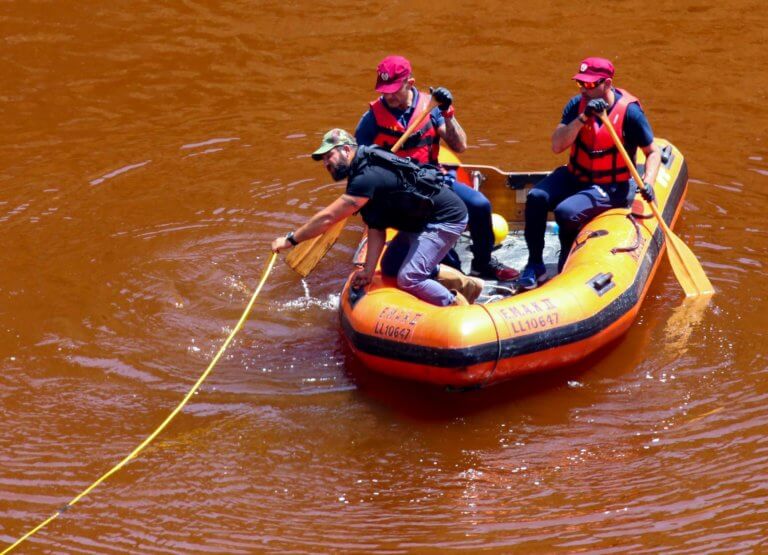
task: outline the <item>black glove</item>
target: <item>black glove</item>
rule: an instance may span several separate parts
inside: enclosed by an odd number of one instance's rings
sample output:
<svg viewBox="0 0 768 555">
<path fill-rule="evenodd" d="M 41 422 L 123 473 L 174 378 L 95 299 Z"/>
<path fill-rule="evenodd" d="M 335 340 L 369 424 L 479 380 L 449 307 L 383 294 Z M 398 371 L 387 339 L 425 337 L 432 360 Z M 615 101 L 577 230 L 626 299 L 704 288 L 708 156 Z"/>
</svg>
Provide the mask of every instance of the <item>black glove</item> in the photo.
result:
<svg viewBox="0 0 768 555">
<path fill-rule="evenodd" d="M 640 189 L 640 193 L 642 197 L 646 202 L 651 203 L 655 200 L 655 195 L 651 184 L 645 183 Z"/>
<path fill-rule="evenodd" d="M 591 117 L 595 115 L 595 114 L 599 114 L 607 110 L 609 106 L 605 100 L 601 98 L 593 99 L 588 102 L 584 111 L 584 113 L 587 117 Z"/>
<path fill-rule="evenodd" d="M 438 103 L 439 111 L 445 112 L 451 107 L 453 100 L 451 92 L 447 89 L 443 87 L 434 88 L 430 87 L 430 92 L 434 98 Z"/>
</svg>

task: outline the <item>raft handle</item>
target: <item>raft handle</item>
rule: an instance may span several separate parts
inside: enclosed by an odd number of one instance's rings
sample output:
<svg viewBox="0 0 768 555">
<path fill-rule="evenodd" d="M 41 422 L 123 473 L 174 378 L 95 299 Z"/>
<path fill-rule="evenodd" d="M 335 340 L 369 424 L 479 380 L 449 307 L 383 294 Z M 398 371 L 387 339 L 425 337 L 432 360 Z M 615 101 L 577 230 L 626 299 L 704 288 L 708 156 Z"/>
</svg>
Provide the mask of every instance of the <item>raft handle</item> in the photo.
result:
<svg viewBox="0 0 768 555">
<path fill-rule="evenodd" d="M 665 145 L 661 150 L 661 161 L 668 169 L 671 165 L 671 161 L 673 160 L 673 151 L 671 145 Z"/>
<path fill-rule="evenodd" d="M 614 287 L 615 287 L 615 283 L 613 281 L 613 274 L 609 272 L 610 273 L 600 273 L 590 279 L 587 283 L 590 286 L 601 296 L 608 291 Z"/>
</svg>

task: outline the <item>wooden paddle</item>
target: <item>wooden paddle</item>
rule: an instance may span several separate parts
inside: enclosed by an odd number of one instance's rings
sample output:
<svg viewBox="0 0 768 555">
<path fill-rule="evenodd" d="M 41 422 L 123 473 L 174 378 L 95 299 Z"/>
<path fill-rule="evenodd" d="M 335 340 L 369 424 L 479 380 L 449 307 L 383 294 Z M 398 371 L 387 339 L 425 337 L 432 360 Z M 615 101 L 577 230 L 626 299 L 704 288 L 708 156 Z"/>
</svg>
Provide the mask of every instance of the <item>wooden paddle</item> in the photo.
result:
<svg viewBox="0 0 768 555">
<path fill-rule="evenodd" d="M 336 223 L 322 234 L 309 240 L 303 241 L 291 250 L 286 259 L 286 263 L 302 277 L 306 277 L 316 266 L 336 241 L 345 225 L 347 218 Z M 426 108 L 408 127 L 400 138 L 392 147 L 391 152 L 396 153 L 411 135 L 415 131 L 438 104 L 436 100 L 432 98 Z"/>
<path fill-rule="evenodd" d="M 674 273 L 685 293 L 689 297 L 704 295 L 712 295 L 714 290 L 702 267 L 691 250 L 667 225 L 655 204 L 651 202 L 648 204 L 662 229 L 666 238 L 668 257 Z M 624 147 L 606 113 L 602 112 L 599 116 L 611 135 L 615 144 L 625 161 L 638 187 L 645 187 L 634 164 Z"/>
</svg>

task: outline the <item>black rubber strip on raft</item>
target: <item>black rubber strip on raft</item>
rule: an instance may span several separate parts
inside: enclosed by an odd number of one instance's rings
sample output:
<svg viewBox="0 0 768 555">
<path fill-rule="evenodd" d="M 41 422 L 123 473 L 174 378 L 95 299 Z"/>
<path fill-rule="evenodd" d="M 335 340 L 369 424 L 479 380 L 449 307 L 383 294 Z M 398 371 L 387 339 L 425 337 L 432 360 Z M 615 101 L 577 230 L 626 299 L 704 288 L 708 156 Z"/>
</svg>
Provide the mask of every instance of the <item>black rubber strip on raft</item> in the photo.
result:
<svg viewBox="0 0 768 555">
<path fill-rule="evenodd" d="M 526 336 L 503 339 L 499 343 L 487 343 L 459 349 L 444 349 L 399 342 L 361 333 L 354 330 L 345 315 L 341 312 L 341 323 L 344 332 L 356 349 L 371 355 L 394 360 L 438 367 L 461 369 L 475 364 L 497 360 L 500 352 L 500 359 L 511 358 L 583 340 L 604 330 L 631 310 L 637 304 L 651 272 L 658 260 L 660 250 L 663 244 L 663 231 L 659 225 L 653 236 L 647 252 L 631 287 L 601 311 L 588 318 L 568 325 L 531 334 Z M 666 223 L 670 224 L 684 192 L 688 174 L 687 165 L 684 160 L 680 172 L 670 192 L 670 196 L 662 215 Z"/>
</svg>

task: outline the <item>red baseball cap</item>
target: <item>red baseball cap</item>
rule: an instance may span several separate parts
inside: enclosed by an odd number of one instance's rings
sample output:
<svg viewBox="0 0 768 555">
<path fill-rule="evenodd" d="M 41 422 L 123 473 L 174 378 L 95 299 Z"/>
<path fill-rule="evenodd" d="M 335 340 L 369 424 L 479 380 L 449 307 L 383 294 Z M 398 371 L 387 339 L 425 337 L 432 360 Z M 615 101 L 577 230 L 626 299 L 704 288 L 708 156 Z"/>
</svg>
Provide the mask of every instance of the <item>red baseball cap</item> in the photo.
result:
<svg viewBox="0 0 768 555">
<path fill-rule="evenodd" d="M 399 90 L 403 82 L 411 76 L 411 64 L 407 59 L 401 56 L 391 55 L 383 59 L 377 67 L 377 80 L 375 90 L 381 93 L 393 93 Z"/>
<path fill-rule="evenodd" d="M 594 57 L 589 57 L 581 62 L 578 73 L 571 79 L 586 82 L 595 82 L 601 79 L 610 78 L 614 77 L 614 66 L 610 61 L 604 58 Z"/>
</svg>

